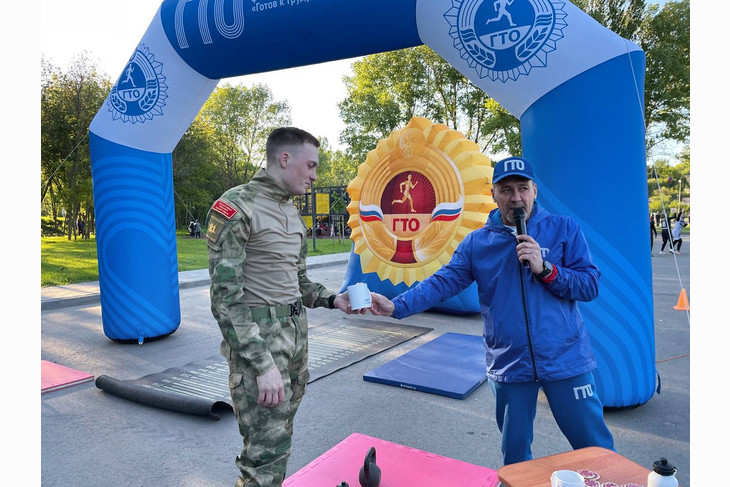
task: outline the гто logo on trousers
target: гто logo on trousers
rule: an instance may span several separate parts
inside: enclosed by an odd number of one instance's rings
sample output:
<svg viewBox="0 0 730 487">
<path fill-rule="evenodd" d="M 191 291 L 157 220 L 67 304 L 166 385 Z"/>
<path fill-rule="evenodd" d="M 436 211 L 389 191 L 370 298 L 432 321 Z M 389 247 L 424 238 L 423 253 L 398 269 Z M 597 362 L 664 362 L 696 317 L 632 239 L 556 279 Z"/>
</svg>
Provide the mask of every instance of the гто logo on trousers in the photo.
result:
<svg viewBox="0 0 730 487">
<path fill-rule="evenodd" d="M 108 99 L 108 107 L 112 114 L 114 120 L 120 119 L 124 122 L 141 123 L 163 113 L 162 108 L 165 104 L 167 86 L 162 72 L 163 64 L 154 60 L 154 56 L 144 44 L 140 44 L 131 57 L 124 69 L 122 74 L 112 89 Z"/>
<path fill-rule="evenodd" d="M 567 26 L 561 2 L 530 0 L 453 0 L 452 7 L 443 15 L 451 26 L 450 34 L 454 39 L 454 46 L 482 78 L 488 77 L 494 81 L 516 80 L 520 75 L 528 75 L 532 67 L 546 67 L 548 63 L 548 53 L 555 50 L 557 41 L 563 37 L 562 29 Z"/>
</svg>

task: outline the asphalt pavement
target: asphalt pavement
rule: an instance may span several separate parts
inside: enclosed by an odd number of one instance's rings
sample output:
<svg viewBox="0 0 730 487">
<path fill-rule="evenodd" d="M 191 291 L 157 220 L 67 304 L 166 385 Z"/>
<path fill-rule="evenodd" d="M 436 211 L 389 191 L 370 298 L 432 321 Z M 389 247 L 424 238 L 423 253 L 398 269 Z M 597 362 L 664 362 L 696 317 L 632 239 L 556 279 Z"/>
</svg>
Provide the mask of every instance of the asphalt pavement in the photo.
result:
<svg viewBox="0 0 730 487">
<path fill-rule="evenodd" d="M 233 486 L 238 473 L 234 460 L 242 445 L 233 413 L 224 414 L 218 421 L 144 406 L 101 391 L 93 381 L 41 395 L 41 482 L 43 486 L 196 487 Z M 447 332 L 481 335 L 481 317 L 424 313 L 401 321 L 434 330 L 310 383 L 296 419 L 288 473 L 293 474 L 354 432 L 497 470 L 501 466 L 500 435 L 494 420 L 494 397 L 486 383 L 462 400 L 363 381 L 363 374 Z M 181 326 L 171 336 L 137 345 L 110 341 L 103 332 L 97 282 L 41 289 L 41 358 L 97 376 L 106 375 L 119 379 L 133 379 L 207 358 L 218 352 L 220 332 L 210 312 L 207 270 L 180 273 Z M 618 453 L 647 468 L 662 455 L 675 465 L 680 485 L 690 487 L 690 312 L 674 310 L 682 288 L 690 298 L 690 238 L 685 237 L 681 255 L 659 254 L 656 240 L 652 259 L 655 319 L 656 365 L 661 378 L 661 392 L 639 407 L 606 412 L 606 421 L 613 433 Z M 558 428 L 542 395 L 538 405 L 533 446 L 535 458 L 571 450 Z M 348 254 L 309 258 L 309 277 L 337 292 L 344 278 Z M 338 310 L 308 309 L 310 327 L 328 322 Z M 390 319 L 365 315 L 367 319 L 386 320 Z"/>
</svg>

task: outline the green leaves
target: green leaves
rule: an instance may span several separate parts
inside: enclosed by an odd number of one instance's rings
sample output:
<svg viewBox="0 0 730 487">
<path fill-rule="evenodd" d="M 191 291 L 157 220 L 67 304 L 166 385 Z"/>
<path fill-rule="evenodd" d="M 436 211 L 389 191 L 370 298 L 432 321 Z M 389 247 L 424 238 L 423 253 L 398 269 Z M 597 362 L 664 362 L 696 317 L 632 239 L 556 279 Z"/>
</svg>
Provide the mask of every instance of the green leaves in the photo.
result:
<svg viewBox="0 0 730 487">
<path fill-rule="evenodd" d="M 644 86 L 645 122 L 647 129 L 647 150 L 651 155 L 652 149 L 667 141 L 686 143 L 689 137 L 690 104 L 690 11 L 689 0 L 670 1 L 661 6 L 656 4 L 646 5 L 645 0 L 575 0 L 575 4 L 607 28 L 639 45 L 646 54 L 646 73 Z"/>
<path fill-rule="evenodd" d="M 497 109 L 499 105 L 426 45 L 367 56 L 354 64 L 354 76 L 345 78 L 348 96 L 339 106 L 342 118 L 346 125 L 340 140 L 349 146 L 348 154 L 357 160 L 364 161 L 368 151 L 375 148 L 378 140 L 387 137 L 393 130 L 404 127 L 413 116 L 421 116 L 459 131 L 482 147 L 485 152 L 499 152 L 506 147 L 515 148 L 513 134 L 519 140 L 519 121 L 505 111 Z"/>
<path fill-rule="evenodd" d="M 80 218 L 87 222 L 93 218 L 93 204 L 89 148 L 87 135 L 90 122 L 99 110 L 111 88 L 111 82 L 107 76 L 99 74 L 96 66 L 87 53 L 82 52 L 73 59 L 69 67 L 64 71 L 42 58 L 41 105 L 41 206 L 49 214 L 56 216 L 65 213 L 65 231 L 68 240 L 76 236 L 76 222 Z"/>
</svg>

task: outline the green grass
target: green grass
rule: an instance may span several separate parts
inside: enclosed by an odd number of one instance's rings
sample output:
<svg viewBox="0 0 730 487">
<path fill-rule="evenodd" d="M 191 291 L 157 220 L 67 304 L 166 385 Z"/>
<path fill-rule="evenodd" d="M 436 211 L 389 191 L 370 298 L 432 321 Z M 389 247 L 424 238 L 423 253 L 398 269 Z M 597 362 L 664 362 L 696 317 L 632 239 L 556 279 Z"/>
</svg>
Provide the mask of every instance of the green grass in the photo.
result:
<svg viewBox="0 0 730 487">
<path fill-rule="evenodd" d="M 94 281 L 98 281 L 97 251 L 95 237 L 88 240 L 69 240 L 65 237 L 55 236 L 53 237 L 41 237 L 41 287 L 62 285 Z M 203 269 L 208 267 L 205 238 L 197 239 L 191 239 L 185 231 L 179 231 L 177 235 L 178 267 L 179 271 Z M 351 239 L 317 239 L 316 244 L 317 251 L 313 251 L 311 238 L 308 238 L 309 256 L 348 252 L 351 248 Z"/>
<path fill-rule="evenodd" d="M 65 237 L 55 236 L 53 237 L 41 237 L 41 287 L 48 286 L 54 286 L 82 282 L 94 281 L 98 280 L 96 240 L 69 240 Z"/>
</svg>

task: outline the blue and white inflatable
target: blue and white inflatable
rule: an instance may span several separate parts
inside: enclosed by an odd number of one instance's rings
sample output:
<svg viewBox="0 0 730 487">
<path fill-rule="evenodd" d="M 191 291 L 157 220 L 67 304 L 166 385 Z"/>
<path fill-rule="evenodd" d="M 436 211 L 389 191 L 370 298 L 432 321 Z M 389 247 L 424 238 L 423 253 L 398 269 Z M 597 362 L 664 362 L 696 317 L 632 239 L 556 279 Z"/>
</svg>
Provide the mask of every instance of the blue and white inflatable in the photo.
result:
<svg viewBox="0 0 730 487">
<path fill-rule="evenodd" d="M 537 172 L 541 204 L 551 211 L 572 215 L 581 224 L 602 274 L 600 298 L 582 307 L 599 363 L 596 379 L 605 405 L 615 407 L 638 405 L 650 400 L 655 388 L 653 309 L 650 255 L 640 244 L 646 241 L 647 195 L 643 111 L 644 54 L 637 46 L 607 30 L 571 3 L 557 0 L 202 0 L 164 0 L 90 128 L 103 329 L 109 339 L 142 341 L 174 332 L 180 324 L 171 152 L 221 78 L 300 66 L 426 44 L 522 121 L 523 155 L 533 162 Z"/>
</svg>

